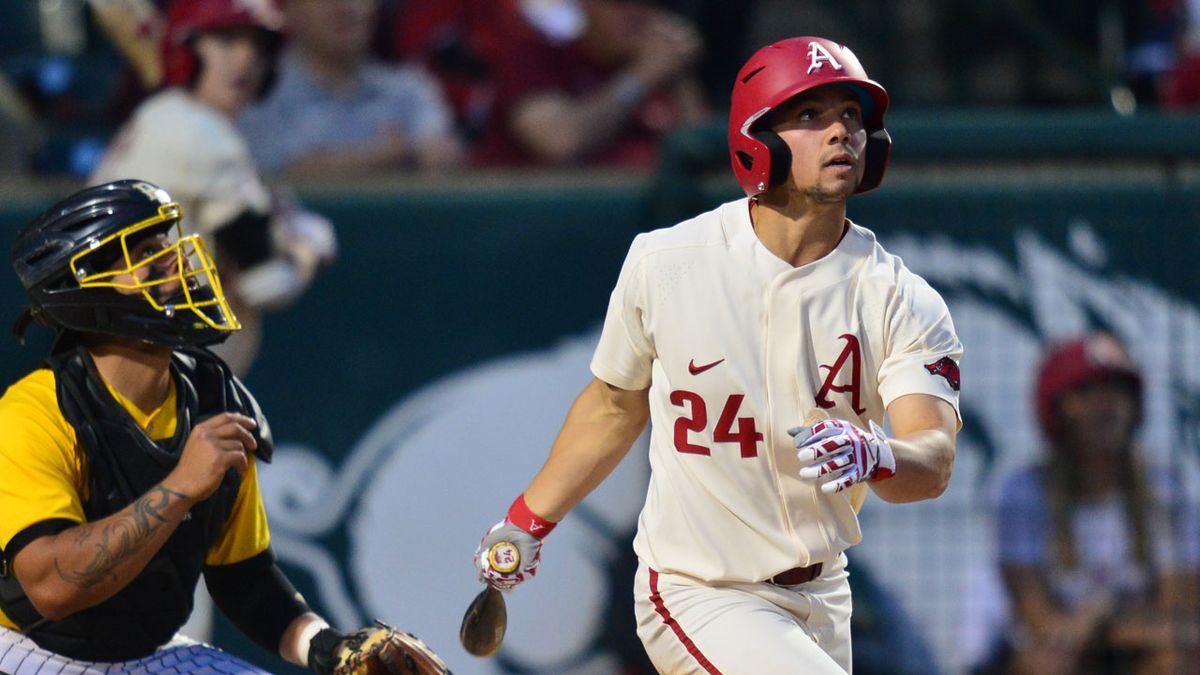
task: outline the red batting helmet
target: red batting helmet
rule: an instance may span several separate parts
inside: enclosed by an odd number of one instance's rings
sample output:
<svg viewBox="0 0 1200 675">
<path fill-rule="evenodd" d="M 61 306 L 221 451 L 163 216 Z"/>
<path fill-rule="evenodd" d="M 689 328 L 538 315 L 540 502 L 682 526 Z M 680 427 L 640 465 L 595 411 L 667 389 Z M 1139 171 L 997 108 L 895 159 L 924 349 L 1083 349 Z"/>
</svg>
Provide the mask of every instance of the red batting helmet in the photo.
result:
<svg viewBox="0 0 1200 675">
<path fill-rule="evenodd" d="M 1115 336 L 1106 332 L 1095 332 L 1079 338 L 1051 345 L 1043 355 L 1036 384 L 1036 400 L 1038 420 L 1045 435 L 1052 440 L 1057 437 L 1057 409 L 1059 397 L 1067 391 L 1094 382 L 1108 380 L 1126 384 L 1134 395 L 1136 403 L 1136 420 L 1141 418 L 1141 403 L 1142 377 L 1125 348 Z"/>
<path fill-rule="evenodd" d="M 759 49 L 739 71 L 733 87 L 728 136 L 734 174 L 748 196 L 755 196 L 787 181 L 791 163 L 790 149 L 778 135 L 760 123 L 767 114 L 794 96 L 819 86 L 836 85 L 848 87 L 860 97 L 868 140 L 864 154 L 866 166 L 856 192 L 863 192 L 877 187 L 882 180 L 892 142 L 883 125 L 883 118 L 889 103 L 888 94 L 882 86 L 869 78 L 855 55 L 846 47 L 820 37 L 798 37 L 783 40 Z"/>
<path fill-rule="evenodd" d="M 167 26 L 162 45 L 165 82 L 170 85 L 188 87 L 195 83 L 200 67 L 192 42 L 199 33 L 235 27 L 249 26 L 259 28 L 268 36 L 269 66 L 259 96 L 265 95 L 274 81 L 275 61 L 282 43 L 283 18 L 273 0 L 171 0 L 167 8 Z"/>
</svg>

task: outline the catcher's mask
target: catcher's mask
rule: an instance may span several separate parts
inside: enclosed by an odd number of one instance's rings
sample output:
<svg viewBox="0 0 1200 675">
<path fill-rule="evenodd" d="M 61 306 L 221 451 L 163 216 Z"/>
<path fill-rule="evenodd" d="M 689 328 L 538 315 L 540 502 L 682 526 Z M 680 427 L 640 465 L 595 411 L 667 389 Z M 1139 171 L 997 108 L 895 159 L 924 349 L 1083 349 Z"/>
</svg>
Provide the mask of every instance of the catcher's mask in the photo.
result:
<svg viewBox="0 0 1200 675">
<path fill-rule="evenodd" d="M 787 181 L 791 165 L 791 151 L 780 136 L 768 128 L 770 113 L 797 95 L 821 86 L 845 87 L 858 97 L 862 105 L 864 125 L 868 139 L 864 153 L 865 171 L 855 191 L 859 193 L 876 188 L 882 181 L 891 147 L 891 139 L 884 126 L 883 118 L 889 103 L 888 94 L 882 86 L 869 78 L 858 59 L 849 48 L 821 37 L 798 37 L 783 40 L 764 47 L 751 56 L 738 73 L 732 92 L 728 138 L 734 174 L 747 196 L 753 197 Z"/>
<path fill-rule="evenodd" d="M 174 347 L 210 345 L 221 341 L 241 327 L 226 301 L 212 256 L 198 235 L 183 236 L 180 225 L 181 207 L 162 189 L 145 181 L 123 180 L 82 190 L 51 207 L 20 231 L 13 248 L 12 262 L 31 303 L 13 328 L 19 339 L 32 318 L 64 332 L 95 333 Z"/>
</svg>

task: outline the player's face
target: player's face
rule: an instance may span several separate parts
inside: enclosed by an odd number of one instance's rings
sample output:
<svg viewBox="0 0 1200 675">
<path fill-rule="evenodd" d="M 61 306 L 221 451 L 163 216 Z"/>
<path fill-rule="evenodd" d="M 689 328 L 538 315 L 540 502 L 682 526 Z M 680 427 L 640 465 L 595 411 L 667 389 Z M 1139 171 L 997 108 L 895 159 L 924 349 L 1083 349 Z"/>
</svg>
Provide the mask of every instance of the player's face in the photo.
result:
<svg viewBox="0 0 1200 675">
<path fill-rule="evenodd" d="M 290 0 L 284 5 L 289 33 L 302 48 L 320 55 L 324 59 L 336 62 L 361 59 L 368 51 L 376 23 L 378 0 Z"/>
<path fill-rule="evenodd" d="M 269 65 L 265 37 L 259 29 L 247 26 L 203 33 L 197 37 L 194 47 L 203 65 L 194 90 L 195 96 L 200 100 L 230 115 L 234 115 L 253 101 L 262 85 Z"/>
<path fill-rule="evenodd" d="M 863 125 L 861 103 L 855 94 L 841 87 L 824 86 L 805 93 L 784 104 L 773 115 L 771 127 L 789 146 L 793 157 L 788 190 L 798 192 L 819 203 L 843 201 L 853 194 L 865 170 L 864 157 L 867 135 Z"/>
<path fill-rule="evenodd" d="M 1078 450 L 1078 460 L 1085 462 L 1092 458 L 1114 455 L 1125 449 L 1131 439 L 1136 413 L 1136 403 L 1133 392 L 1123 383 L 1111 381 L 1100 381 L 1069 390 L 1062 395 L 1059 401 L 1058 410 L 1066 439 L 1073 448 Z"/>
<path fill-rule="evenodd" d="M 164 251 L 171 248 L 173 243 L 167 234 L 161 233 L 140 239 L 130 247 L 129 253 L 130 265 L 134 266 L 131 271 L 113 277 L 113 282 L 118 285 L 118 292 L 129 295 L 141 292 L 133 287 L 138 284 L 148 284 L 160 279 L 164 281 L 151 287 L 151 292 L 160 303 L 164 303 L 181 292 L 181 283 L 179 279 L 179 255 L 177 250 Z M 123 257 L 115 262 L 111 269 L 125 269 L 127 265 Z"/>
</svg>

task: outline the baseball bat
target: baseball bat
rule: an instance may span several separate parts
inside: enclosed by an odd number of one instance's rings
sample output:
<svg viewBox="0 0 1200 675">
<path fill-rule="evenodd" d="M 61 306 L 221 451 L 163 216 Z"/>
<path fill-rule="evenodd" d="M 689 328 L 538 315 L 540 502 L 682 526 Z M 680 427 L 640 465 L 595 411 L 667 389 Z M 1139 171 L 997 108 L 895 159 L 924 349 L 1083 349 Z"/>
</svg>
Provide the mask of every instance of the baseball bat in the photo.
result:
<svg viewBox="0 0 1200 675">
<path fill-rule="evenodd" d="M 162 13 L 151 0 L 88 0 L 97 24 L 123 57 L 134 67 L 143 86 L 148 89 L 156 87 L 163 81 L 164 69 L 161 57 L 160 42 L 166 29 L 166 20 Z"/>
<path fill-rule="evenodd" d="M 472 600 L 464 614 L 460 629 L 460 642 L 469 654 L 481 657 L 491 656 L 498 651 L 504 638 L 507 625 L 507 613 L 505 601 L 500 591 L 489 585 Z M 502 572 L 510 572 L 519 566 L 519 550 L 511 542 L 504 541 L 495 543 L 489 550 L 488 563 Z M 504 554 L 504 564 L 499 564 L 497 560 L 498 551 Z"/>
</svg>

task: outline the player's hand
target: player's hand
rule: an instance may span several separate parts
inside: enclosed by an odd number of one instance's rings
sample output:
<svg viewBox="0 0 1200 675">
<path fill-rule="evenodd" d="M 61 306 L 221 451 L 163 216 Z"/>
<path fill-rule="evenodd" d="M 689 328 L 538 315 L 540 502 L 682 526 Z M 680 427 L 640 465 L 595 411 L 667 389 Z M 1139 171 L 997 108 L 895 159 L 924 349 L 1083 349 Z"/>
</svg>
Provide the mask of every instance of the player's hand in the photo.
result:
<svg viewBox="0 0 1200 675">
<path fill-rule="evenodd" d="M 522 495 L 513 503 L 505 519 L 497 523 L 485 533 L 473 558 L 480 580 L 499 590 L 506 591 L 514 588 L 528 578 L 535 575 L 540 559 L 542 540 L 556 525 L 537 516 L 530 511 Z"/>
<path fill-rule="evenodd" d="M 793 437 L 801 467 L 799 475 L 802 479 L 818 483 L 822 492 L 831 494 L 842 491 L 859 482 L 885 479 L 894 475 L 896 468 L 895 458 L 887 438 L 882 429 L 874 421 L 870 421 L 870 431 L 863 430 L 845 420 L 827 419 L 812 425 L 792 428 L 787 431 Z"/>
<path fill-rule="evenodd" d="M 331 628 L 322 629 L 310 642 L 307 666 L 319 675 L 449 675 L 450 671 L 444 662 L 424 642 L 412 635 L 376 620 L 375 625 L 362 628 L 349 634 L 343 634 Z"/>
<path fill-rule="evenodd" d="M 701 54 L 703 43 L 699 31 L 681 17 L 664 12 L 655 12 L 646 19 L 640 28 L 632 67 L 649 89 L 654 90 L 676 77 L 695 63 Z"/>
<path fill-rule="evenodd" d="M 234 469 L 240 474 L 248 468 L 247 452 L 254 450 L 257 444 L 251 431 L 257 426 L 254 419 L 235 413 L 222 413 L 197 424 L 191 431 L 177 465 L 162 483 L 168 487 L 198 501 L 205 499 L 217 489 L 229 469 Z"/>
</svg>

